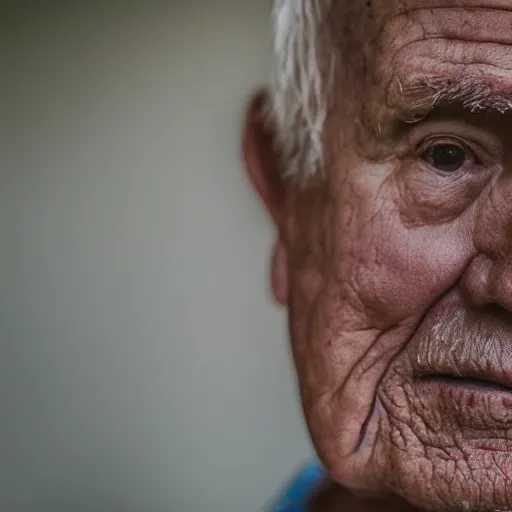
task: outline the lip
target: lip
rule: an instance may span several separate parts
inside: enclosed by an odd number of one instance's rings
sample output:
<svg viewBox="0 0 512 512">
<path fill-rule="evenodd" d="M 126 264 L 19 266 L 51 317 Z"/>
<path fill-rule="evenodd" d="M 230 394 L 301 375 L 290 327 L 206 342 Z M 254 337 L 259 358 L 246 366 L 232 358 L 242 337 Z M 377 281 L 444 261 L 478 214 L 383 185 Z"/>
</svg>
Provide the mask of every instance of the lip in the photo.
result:
<svg viewBox="0 0 512 512">
<path fill-rule="evenodd" d="M 508 432 L 512 425 L 512 389 L 492 381 L 477 378 L 455 377 L 443 375 L 432 375 L 419 378 L 415 381 L 416 390 L 422 398 L 422 402 L 425 407 L 440 410 L 445 422 L 455 421 L 457 425 L 465 430 L 465 437 L 468 442 L 485 449 L 500 449 L 500 442 L 496 442 L 495 435 L 496 431 L 503 430 Z M 505 445 L 507 450 L 510 450 L 511 441 L 507 438 Z M 486 440 L 487 433 L 491 436 Z"/>
<path fill-rule="evenodd" d="M 418 371 L 418 367 L 414 375 L 415 382 L 421 387 L 425 389 L 435 390 L 449 390 L 461 396 L 466 393 L 478 394 L 482 396 L 489 395 L 494 395 L 507 396 L 512 406 L 512 373 L 502 368 L 498 368 L 489 361 L 484 359 L 481 366 L 486 369 L 477 368 L 467 361 L 458 361 L 457 364 L 439 364 L 438 366 L 434 364 L 428 369 L 423 368 Z"/>
<path fill-rule="evenodd" d="M 458 386 L 464 385 L 476 388 L 499 388 L 503 391 L 512 392 L 512 315 L 498 307 L 491 307 L 475 311 L 468 305 L 459 290 L 453 289 L 439 300 L 424 317 L 410 343 L 408 350 L 414 378 L 419 381 L 442 381 L 445 385 Z"/>
<path fill-rule="evenodd" d="M 420 324 L 407 349 L 412 372 L 413 386 L 422 406 L 440 414 L 445 422 L 454 422 L 466 432 L 473 432 L 475 437 L 482 438 L 482 432 L 504 429 L 508 432 L 512 427 L 512 314 L 497 307 L 474 310 L 467 304 L 459 290 L 453 289 L 433 305 Z"/>
<path fill-rule="evenodd" d="M 434 373 L 416 376 L 418 379 L 424 382 L 434 382 L 446 386 L 461 387 L 473 390 L 486 391 L 492 391 L 507 392 L 512 394 L 512 380 L 506 378 L 503 374 L 486 372 L 478 372 L 471 371 L 462 373 Z"/>
<path fill-rule="evenodd" d="M 417 378 L 422 382 L 426 384 L 430 384 L 475 392 L 510 393 L 512 402 L 512 385 L 508 382 L 492 375 L 478 374 L 471 373 L 466 375 L 440 374 L 435 374 L 425 375 Z"/>
<path fill-rule="evenodd" d="M 451 391 L 461 396 L 468 393 L 477 394 L 482 397 L 489 395 L 499 395 L 506 398 L 507 406 L 512 406 L 512 354 L 508 350 L 501 359 L 489 354 L 503 353 L 504 344 L 508 346 L 510 342 L 499 337 L 491 339 L 488 344 L 483 344 L 471 354 L 471 350 L 467 351 L 467 345 L 471 346 L 471 341 L 468 341 L 466 347 L 462 347 L 458 354 L 447 357 L 446 351 L 439 351 L 443 356 L 435 358 L 417 359 L 414 372 L 414 378 L 417 384 L 424 388 Z"/>
<path fill-rule="evenodd" d="M 477 391 L 481 393 L 507 393 L 512 397 L 512 337 L 500 335 L 494 336 L 478 346 L 468 337 L 467 341 L 462 341 L 458 350 L 445 350 L 439 345 L 433 353 L 426 353 L 424 345 L 419 347 L 420 351 L 417 355 L 414 366 L 414 379 L 421 384 L 435 384 L 442 387 L 463 390 Z M 499 353 L 502 357 L 496 357 Z"/>
</svg>

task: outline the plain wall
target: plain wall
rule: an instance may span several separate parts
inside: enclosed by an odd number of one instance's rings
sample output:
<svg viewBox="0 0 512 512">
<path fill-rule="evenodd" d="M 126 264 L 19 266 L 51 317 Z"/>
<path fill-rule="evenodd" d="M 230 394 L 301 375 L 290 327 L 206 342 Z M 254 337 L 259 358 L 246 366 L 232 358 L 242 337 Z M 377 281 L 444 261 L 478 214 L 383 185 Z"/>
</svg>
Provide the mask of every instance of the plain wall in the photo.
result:
<svg viewBox="0 0 512 512">
<path fill-rule="evenodd" d="M 84 2 L 14 1 L 1 4 L 0 150 L 0 511 L 101 511 L 242 512 L 259 510 L 311 450 L 300 412 L 287 339 L 285 313 L 270 302 L 268 264 L 274 233 L 270 222 L 249 186 L 238 155 L 243 109 L 251 91 L 268 79 L 270 56 L 270 1 L 141 1 L 131 2 Z"/>
</svg>

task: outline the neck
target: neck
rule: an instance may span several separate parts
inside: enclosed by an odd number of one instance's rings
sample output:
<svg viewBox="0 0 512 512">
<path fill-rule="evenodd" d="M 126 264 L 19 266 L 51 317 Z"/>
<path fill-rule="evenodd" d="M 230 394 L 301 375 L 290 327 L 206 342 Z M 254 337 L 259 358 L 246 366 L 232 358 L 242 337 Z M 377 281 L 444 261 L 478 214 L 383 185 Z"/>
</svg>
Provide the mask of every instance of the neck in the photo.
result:
<svg viewBox="0 0 512 512">
<path fill-rule="evenodd" d="M 338 485 L 332 482 L 326 482 L 318 492 L 311 503 L 310 512 L 338 512 L 342 511 L 347 512 L 420 512 L 420 511 L 403 501 L 395 498 L 369 499 L 359 497 Z"/>
</svg>

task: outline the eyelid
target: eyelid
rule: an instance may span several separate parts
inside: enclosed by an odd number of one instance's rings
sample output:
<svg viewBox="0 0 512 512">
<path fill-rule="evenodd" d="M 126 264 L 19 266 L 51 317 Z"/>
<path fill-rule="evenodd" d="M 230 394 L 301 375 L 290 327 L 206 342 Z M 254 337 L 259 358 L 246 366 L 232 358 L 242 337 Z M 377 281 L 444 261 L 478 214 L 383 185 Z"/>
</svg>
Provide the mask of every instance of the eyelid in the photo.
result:
<svg viewBox="0 0 512 512">
<path fill-rule="evenodd" d="M 445 119 L 443 120 L 436 119 L 434 120 L 427 120 L 417 125 L 413 125 L 402 140 L 400 151 L 404 151 L 410 155 L 417 152 L 422 145 L 426 149 L 425 142 L 429 140 L 431 145 L 433 140 L 447 141 L 461 145 L 467 150 L 471 152 L 483 165 L 490 166 L 495 165 L 503 160 L 505 149 L 503 145 L 503 140 L 491 131 L 482 126 L 476 126 L 468 123 Z"/>
</svg>

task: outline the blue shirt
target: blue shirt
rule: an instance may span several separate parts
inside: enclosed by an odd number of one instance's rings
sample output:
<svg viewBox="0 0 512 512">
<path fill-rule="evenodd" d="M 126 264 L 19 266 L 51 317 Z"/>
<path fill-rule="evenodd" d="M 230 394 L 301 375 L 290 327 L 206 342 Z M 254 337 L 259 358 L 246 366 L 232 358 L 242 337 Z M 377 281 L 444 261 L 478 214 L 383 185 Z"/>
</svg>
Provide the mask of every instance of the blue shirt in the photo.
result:
<svg viewBox="0 0 512 512">
<path fill-rule="evenodd" d="M 270 507 L 267 512 L 307 512 L 307 507 L 310 499 L 326 477 L 326 473 L 322 466 L 318 463 L 314 463 L 307 466 L 299 471 L 291 480 Z"/>
</svg>

